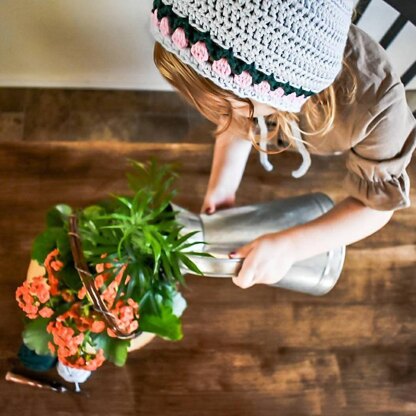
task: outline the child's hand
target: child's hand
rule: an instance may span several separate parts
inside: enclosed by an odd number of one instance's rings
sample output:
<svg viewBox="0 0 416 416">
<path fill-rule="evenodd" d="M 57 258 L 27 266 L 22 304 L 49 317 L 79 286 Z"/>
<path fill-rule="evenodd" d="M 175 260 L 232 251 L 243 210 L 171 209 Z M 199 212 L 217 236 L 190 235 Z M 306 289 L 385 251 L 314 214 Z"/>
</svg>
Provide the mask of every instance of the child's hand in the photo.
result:
<svg viewBox="0 0 416 416">
<path fill-rule="evenodd" d="M 230 133 L 226 132 L 216 137 L 211 171 L 206 194 L 201 208 L 201 212 L 212 214 L 218 209 L 234 206 L 235 201 L 235 195 L 239 186 L 252 145 L 250 141 L 234 136 Z"/>
<path fill-rule="evenodd" d="M 216 189 L 218 190 L 208 190 L 205 196 L 204 201 L 201 208 L 201 213 L 212 214 L 218 209 L 234 206 L 235 202 L 235 192 L 228 192 L 225 190 Z"/>
<path fill-rule="evenodd" d="M 288 233 L 278 232 L 264 235 L 241 247 L 234 252 L 228 255 L 232 258 L 245 258 L 241 269 L 237 277 L 233 277 L 233 282 L 238 286 L 242 288 L 247 288 L 257 283 L 268 284 L 273 284 L 281 280 L 291 267 L 296 260 L 296 255 L 295 244 Z"/>
</svg>

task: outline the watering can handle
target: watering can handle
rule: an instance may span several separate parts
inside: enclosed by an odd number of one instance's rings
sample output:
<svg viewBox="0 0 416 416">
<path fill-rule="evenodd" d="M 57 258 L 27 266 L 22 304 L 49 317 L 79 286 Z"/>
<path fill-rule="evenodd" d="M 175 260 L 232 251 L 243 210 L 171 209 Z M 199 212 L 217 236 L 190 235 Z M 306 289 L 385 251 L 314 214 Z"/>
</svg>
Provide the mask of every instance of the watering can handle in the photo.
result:
<svg viewBox="0 0 416 416">
<path fill-rule="evenodd" d="M 75 267 L 84 286 L 94 306 L 94 309 L 101 314 L 108 327 L 115 333 L 118 338 L 123 339 L 132 339 L 141 334 L 141 331 L 137 331 L 133 333 L 128 333 L 124 330 L 120 328 L 117 320 L 113 313 L 110 312 L 107 306 L 101 297 L 99 290 L 95 287 L 93 275 L 90 273 L 83 253 L 81 239 L 78 231 L 76 214 L 71 214 L 69 218 L 69 233 L 70 245 Z"/>
</svg>

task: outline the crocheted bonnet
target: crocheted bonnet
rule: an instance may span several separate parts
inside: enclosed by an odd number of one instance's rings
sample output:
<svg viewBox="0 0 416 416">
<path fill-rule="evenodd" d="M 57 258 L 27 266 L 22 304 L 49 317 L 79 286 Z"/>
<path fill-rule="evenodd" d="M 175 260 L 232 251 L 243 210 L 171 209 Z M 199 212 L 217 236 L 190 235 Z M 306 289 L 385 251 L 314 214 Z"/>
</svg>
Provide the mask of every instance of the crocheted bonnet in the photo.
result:
<svg viewBox="0 0 416 416">
<path fill-rule="evenodd" d="M 224 89 L 234 92 L 237 96 L 250 98 L 285 111 L 298 112 L 308 98 L 331 85 L 342 68 L 342 60 L 353 9 L 353 0 L 153 0 L 151 31 L 157 41 L 200 74 Z"/>
</svg>

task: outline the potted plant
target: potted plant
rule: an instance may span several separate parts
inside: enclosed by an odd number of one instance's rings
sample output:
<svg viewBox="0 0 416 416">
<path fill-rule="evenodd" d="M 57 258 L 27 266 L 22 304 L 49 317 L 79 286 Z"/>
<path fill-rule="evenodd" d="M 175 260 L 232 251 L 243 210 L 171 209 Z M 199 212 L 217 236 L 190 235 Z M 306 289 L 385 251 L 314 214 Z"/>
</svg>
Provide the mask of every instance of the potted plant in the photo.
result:
<svg viewBox="0 0 416 416">
<path fill-rule="evenodd" d="M 182 264 L 197 274 L 202 274 L 187 255 L 208 255 L 200 252 L 192 252 L 192 245 L 202 242 L 189 242 L 194 233 L 181 234 L 182 226 L 177 220 L 171 202 L 175 192 L 173 186 L 176 176 L 172 165 L 159 165 L 153 160 L 144 164 L 130 159 L 133 171 L 127 174 L 129 187 L 134 193 L 130 196 L 114 195 L 93 205 L 76 210 L 65 204 L 56 205 L 46 214 L 46 228 L 34 241 L 31 254 L 31 259 L 26 281 L 16 290 L 16 298 L 19 306 L 25 312 L 23 338 L 24 345 L 38 355 L 56 356 L 58 363 L 58 372 L 69 381 L 81 381 L 108 360 L 119 366 L 125 365 L 128 351 L 143 346 L 155 336 L 168 340 L 179 340 L 183 337 L 180 317 L 187 304 L 179 291 L 179 285 L 187 286 L 181 271 Z"/>
</svg>

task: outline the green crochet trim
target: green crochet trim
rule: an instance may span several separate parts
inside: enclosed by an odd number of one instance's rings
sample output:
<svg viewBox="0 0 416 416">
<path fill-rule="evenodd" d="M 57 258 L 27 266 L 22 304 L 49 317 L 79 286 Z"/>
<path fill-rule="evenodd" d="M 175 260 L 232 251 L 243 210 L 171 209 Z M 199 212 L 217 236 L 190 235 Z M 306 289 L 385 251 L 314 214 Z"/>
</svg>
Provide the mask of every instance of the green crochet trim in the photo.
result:
<svg viewBox="0 0 416 416">
<path fill-rule="evenodd" d="M 276 80 L 273 75 L 267 75 L 256 69 L 254 63 L 248 64 L 241 60 L 235 57 L 231 48 L 225 49 L 213 42 L 210 36 L 209 32 L 202 32 L 192 27 L 189 23 L 187 19 L 176 15 L 171 6 L 165 4 L 160 0 L 154 0 L 153 5 L 152 12 L 157 9 L 157 16 L 160 21 L 164 17 L 168 18 L 170 28 L 174 31 L 179 27 L 183 29 L 188 40 L 192 45 L 200 41 L 204 42 L 207 48 L 209 55 L 212 60 L 218 60 L 222 58 L 226 58 L 231 68 L 233 74 L 240 75 L 243 71 L 247 71 L 251 75 L 254 84 L 258 84 L 264 81 L 268 81 L 273 91 L 280 87 L 284 90 L 285 94 L 288 95 L 295 92 L 297 96 L 303 95 L 306 97 L 315 95 L 314 92 L 305 90 L 301 88 L 296 88 L 287 83 L 283 83 Z"/>
</svg>

